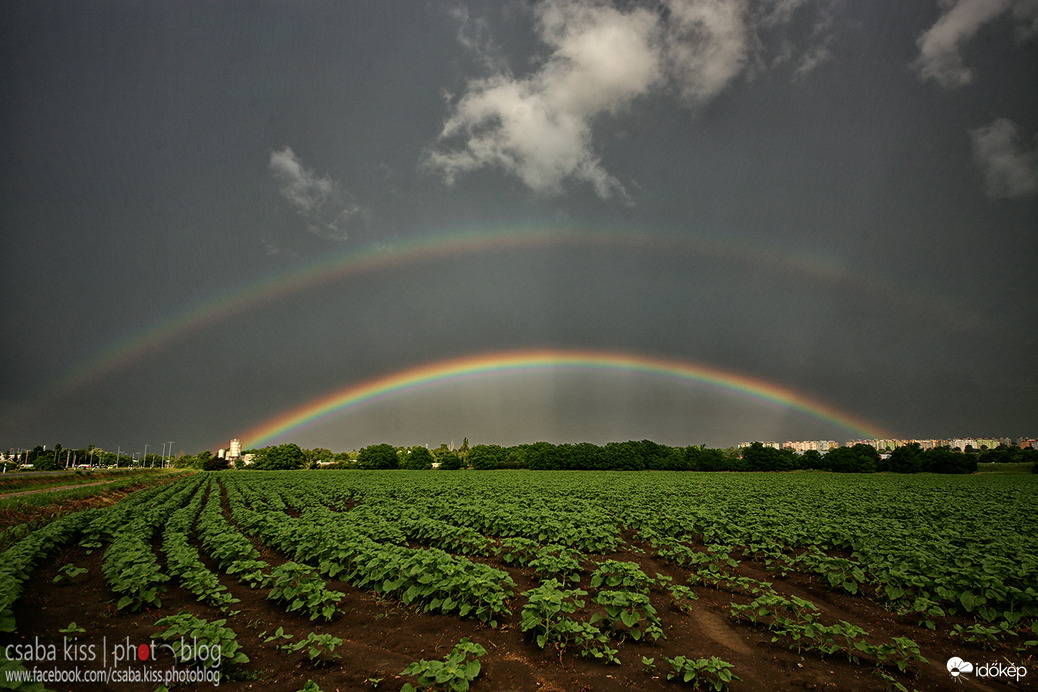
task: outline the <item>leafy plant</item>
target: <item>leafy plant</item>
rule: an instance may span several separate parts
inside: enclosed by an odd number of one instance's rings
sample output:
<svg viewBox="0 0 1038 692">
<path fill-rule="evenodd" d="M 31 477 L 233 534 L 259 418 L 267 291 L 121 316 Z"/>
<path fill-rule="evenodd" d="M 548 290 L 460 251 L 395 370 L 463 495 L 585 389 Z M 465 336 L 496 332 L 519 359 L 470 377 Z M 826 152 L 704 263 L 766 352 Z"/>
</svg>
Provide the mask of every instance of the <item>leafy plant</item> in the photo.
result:
<svg viewBox="0 0 1038 692">
<path fill-rule="evenodd" d="M 271 570 L 272 587 L 268 595 L 268 599 L 285 601 L 288 612 L 300 610 L 309 615 L 311 620 L 321 617 L 329 621 L 337 611 L 337 603 L 345 596 L 342 592 L 326 589 L 326 584 L 310 567 L 293 562 L 287 562 Z"/>
<path fill-rule="evenodd" d="M 545 577 L 554 577 L 576 583 L 580 581 L 581 565 L 578 559 L 579 553 L 560 545 L 549 545 L 537 549 L 535 559 L 530 560 L 528 564 L 539 574 Z"/>
<path fill-rule="evenodd" d="M 677 678 L 687 684 L 691 683 L 694 688 L 698 688 L 708 686 L 719 692 L 728 689 L 730 681 L 741 679 L 732 673 L 733 665 L 715 656 L 708 658 L 692 659 L 681 656 L 664 659 L 675 669 L 667 674 L 668 681 Z"/>
<path fill-rule="evenodd" d="M 594 602 L 604 607 L 605 614 L 597 613 L 590 618 L 592 625 L 603 620 L 607 628 L 624 636 L 629 636 L 636 641 L 646 638 L 657 640 L 665 637 L 660 620 L 657 616 L 657 612 L 645 594 L 626 591 L 599 591 Z"/>
<path fill-rule="evenodd" d="M 294 635 L 285 632 L 282 626 L 279 626 L 277 630 L 272 634 L 268 636 L 266 632 L 262 632 L 259 636 L 264 643 L 276 642 L 279 640 L 291 640 Z M 280 649 L 288 645 L 276 644 L 276 647 Z"/>
<path fill-rule="evenodd" d="M 479 674 L 482 668 L 479 657 L 486 655 L 486 649 L 480 645 L 463 638 L 443 660 L 422 660 L 411 663 L 402 671 L 403 675 L 417 676 L 417 686 L 407 683 L 402 688 L 402 692 L 414 692 L 418 690 L 448 690 L 452 692 L 464 692 L 469 689 L 471 683 Z"/>
<path fill-rule="evenodd" d="M 155 623 L 155 627 L 166 627 L 165 631 L 157 632 L 154 636 L 160 639 L 173 641 L 172 646 L 175 658 L 180 662 L 207 667 L 227 668 L 234 664 L 247 663 L 250 659 L 241 649 L 236 633 L 226 625 L 226 619 L 207 621 L 186 612 L 181 612 L 175 615 L 162 618 Z"/>
<path fill-rule="evenodd" d="M 653 579 L 647 576 L 636 563 L 623 561 L 605 560 L 591 575 L 590 584 L 592 588 L 606 587 L 612 589 L 618 588 L 630 591 L 639 591 L 647 593 L 655 583 Z"/>
<path fill-rule="evenodd" d="M 327 634 L 317 634 L 312 632 L 307 635 L 306 639 L 302 639 L 293 644 L 282 647 L 296 651 L 306 650 L 311 661 L 316 663 L 327 664 L 340 656 L 334 653 L 334 649 L 343 643 L 343 639 Z"/>
<path fill-rule="evenodd" d="M 58 632 L 64 634 L 82 634 L 86 632 L 86 629 L 80 626 L 74 621 L 72 621 L 64 628 L 59 629 Z"/>
<path fill-rule="evenodd" d="M 244 560 L 237 560 L 230 563 L 225 570 L 227 574 L 236 575 L 240 581 L 253 588 L 264 588 L 269 587 L 272 579 L 268 571 L 269 566 L 268 563 L 262 560 L 250 559 Z"/>
<path fill-rule="evenodd" d="M 545 582 L 539 587 L 525 592 L 528 600 L 521 613 L 521 628 L 524 634 L 531 634 L 541 649 L 551 643 L 558 650 L 560 658 L 571 643 L 580 647 L 581 655 L 605 660 L 607 662 L 618 663 L 617 649 L 610 647 L 608 636 L 590 622 L 577 620 L 566 616 L 585 606 L 585 600 L 578 597 L 588 595 L 583 589 L 559 590 L 560 584 L 555 578 Z"/>
<path fill-rule="evenodd" d="M 88 568 L 78 567 L 71 563 L 67 563 L 58 568 L 58 573 L 51 582 L 56 583 L 64 579 L 71 580 L 78 576 L 89 572 Z"/>
<path fill-rule="evenodd" d="M 692 601 L 698 600 L 698 595 L 689 587 L 682 585 L 673 585 L 669 587 L 672 598 L 672 602 L 674 607 L 683 612 L 691 612 L 693 608 Z"/>
</svg>

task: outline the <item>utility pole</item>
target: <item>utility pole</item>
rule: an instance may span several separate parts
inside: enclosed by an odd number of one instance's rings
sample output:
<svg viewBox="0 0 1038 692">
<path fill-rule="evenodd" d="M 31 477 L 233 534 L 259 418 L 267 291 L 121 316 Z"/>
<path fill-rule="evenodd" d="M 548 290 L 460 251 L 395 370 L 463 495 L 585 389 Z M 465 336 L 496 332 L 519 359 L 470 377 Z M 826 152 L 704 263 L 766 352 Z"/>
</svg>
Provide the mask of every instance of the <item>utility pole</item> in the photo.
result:
<svg viewBox="0 0 1038 692">
<path fill-rule="evenodd" d="M 147 464 L 147 454 L 148 444 L 146 444 L 144 450 L 144 456 L 143 456 L 145 467 Z"/>
</svg>

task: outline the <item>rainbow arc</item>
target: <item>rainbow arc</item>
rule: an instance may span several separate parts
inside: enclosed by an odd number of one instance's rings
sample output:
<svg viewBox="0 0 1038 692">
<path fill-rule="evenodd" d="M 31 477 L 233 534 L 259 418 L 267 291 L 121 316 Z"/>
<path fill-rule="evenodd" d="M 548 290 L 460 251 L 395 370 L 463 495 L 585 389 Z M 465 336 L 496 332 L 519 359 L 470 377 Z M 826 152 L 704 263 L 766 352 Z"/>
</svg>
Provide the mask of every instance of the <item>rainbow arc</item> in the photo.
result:
<svg viewBox="0 0 1038 692">
<path fill-rule="evenodd" d="M 661 376 L 710 386 L 720 390 L 737 393 L 765 403 L 793 409 L 825 422 L 834 424 L 861 438 L 886 438 L 888 434 L 869 422 L 840 411 L 825 403 L 767 381 L 689 362 L 623 352 L 582 350 L 539 349 L 486 352 L 433 362 L 404 369 L 335 390 L 265 421 L 242 435 L 243 448 L 254 448 L 280 441 L 289 441 L 289 437 L 330 418 L 346 414 L 350 409 L 426 386 L 480 375 L 549 370 L 620 371 Z"/>
</svg>

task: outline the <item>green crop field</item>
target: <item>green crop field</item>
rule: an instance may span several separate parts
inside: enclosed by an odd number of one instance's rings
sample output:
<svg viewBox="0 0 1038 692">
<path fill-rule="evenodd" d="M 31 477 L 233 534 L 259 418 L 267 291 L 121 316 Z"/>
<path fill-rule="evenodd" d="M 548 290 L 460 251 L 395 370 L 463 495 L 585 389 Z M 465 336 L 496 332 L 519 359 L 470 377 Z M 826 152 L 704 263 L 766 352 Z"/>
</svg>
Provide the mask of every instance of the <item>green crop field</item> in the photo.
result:
<svg viewBox="0 0 1038 692">
<path fill-rule="evenodd" d="M 327 471 L 203 473 L 133 493 L 115 505 L 70 513 L 32 531 L 0 555 L 0 614 L 5 674 L 39 666 L 22 644 L 75 637 L 85 643 L 168 643 L 170 663 L 194 689 L 206 689 L 218 673 L 223 688 L 240 689 L 261 682 L 271 690 L 374 688 L 485 689 L 666 688 L 688 685 L 720 690 L 834 684 L 843 689 L 925 689 L 953 682 L 946 660 L 999 661 L 1032 670 L 1038 630 L 1038 476 L 1029 474 L 925 475 L 786 473 Z M 159 689 L 154 680 L 139 680 L 114 689 Z M 84 682 L 54 689 L 102 689 Z"/>
</svg>

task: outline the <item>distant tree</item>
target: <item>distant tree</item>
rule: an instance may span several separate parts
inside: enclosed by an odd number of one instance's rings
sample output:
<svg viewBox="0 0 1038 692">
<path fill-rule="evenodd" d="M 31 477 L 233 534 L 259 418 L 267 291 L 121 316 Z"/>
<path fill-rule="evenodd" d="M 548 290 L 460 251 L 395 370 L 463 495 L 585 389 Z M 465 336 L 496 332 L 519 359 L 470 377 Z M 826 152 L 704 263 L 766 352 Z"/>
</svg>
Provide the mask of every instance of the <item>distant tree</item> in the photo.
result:
<svg viewBox="0 0 1038 692">
<path fill-rule="evenodd" d="M 824 458 L 824 466 L 826 470 L 847 473 L 871 473 L 877 470 L 879 455 L 877 450 L 870 445 L 859 443 L 849 447 L 840 447 L 828 451 Z"/>
<path fill-rule="evenodd" d="M 958 452 L 947 446 L 943 446 L 924 451 L 922 455 L 922 470 L 933 473 L 964 474 L 974 473 L 977 469 L 977 463 L 975 455 Z"/>
<path fill-rule="evenodd" d="M 690 470 L 687 466 L 685 454 L 683 449 L 679 447 L 667 447 L 666 459 L 662 468 L 674 471 L 685 471 Z"/>
<path fill-rule="evenodd" d="M 176 456 L 171 458 L 169 463 L 172 468 L 194 468 L 195 457 L 186 455 L 181 452 Z M 116 461 L 113 454 L 113 464 Z"/>
<path fill-rule="evenodd" d="M 801 456 L 798 467 L 811 470 L 819 470 L 823 468 L 823 456 L 819 451 L 812 449 L 804 452 Z"/>
<path fill-rule="evenodd" d="M 206 471 L 218 471 L 227 469 L 229 466 L 229 461 L 225 458 L 211 457 L 202 464 L 202 469 Z"/>
<path fill-rule="evenodd" d="M 528 468 L 540 470 L 558 470 L 562 467 L 560 463 L 555 445 L 544 441 L 540 441 L 535 443 L 519 446 L 524 449 Z"/>
<path fill-rule="evenodd" d="M 434 459 L 430 450 L 423 446 L 414 446 L 405 451 L 400 462 L 400 468 L 416 470 L 431 469 Z"/>
<path fill-rule="evenodd" d="M 760 442 L 755 442 L 742 450 L 742 458 L 745 462 L 748 470 L 753 471 L 774 471 L 780 468 L 782 460 L 781 452 L 773 447 L 767 446 Z"/>
<path fill-rule="evenodd" d="M 440 470 L 458 470 L 463 467 L 463 463 L 459 455 L 452 451 L 448 451 L 439 456 Z"/>
<path fill-rule="evenodd" d="M 302 449 L 303 460 L 302 463 L 303 467 L 310 469 L 317 468 L 319 464 L 333 461 L 334 456 L 330 449 L 324 448 L 316 448 L 312 449 Z"/>
<path fill-rule="evenodd" d="M 506 449 L 506 461 L 502 464 L 502 468 L 524 469 L 528 468 L 528 463 L 526 451 L 522 446 L 515 446 Z"/>
<path fill-rule="evenodd" d="M 52 470 L 56 470 L 60 467 L 57 458 L 57 453 L 53 450 L 43 452 L 41 447 L 41 450 L 31 462 L 34 469 L 47 471 Z"/>
<path fill-rule="evenodd" d="M 899 473 L 917 473 L 922 470 L 922 450 L 919 443 L 912 443 L 907 445 L 902 445 L 896 448 L 891 452 L 890 457 L 887 461 L 887 469 L 892 472 Z"/>
<path fill-rule="evenodd" d="M 484 445 L 480 444 L 472 447 L 469 451 L 468 461 L 472 468 L 478 470 L 491 470 L 499 468 L 502 463 L 506 460 L 506 452 L 503 447 L 496 445 Z"/>
<path fill-rule="evenodd" d="M 399 459 L 396 448 L 386 443 L 382 443 L 365 447 L 358 451 L 358 467 L 362 469 L 378 470 L 399 469 Z"/>
<path fill-rule="evenodd" d="M 687 448 L 689 460 L 691 467 L 703 471 L 721 471 L 730 470 L 729 462 L 729 458 L 722 450 L 714 448 L 695 447 Z"/>
<path fill-rule="evenodd" d="M 629 441 L 627 442 L 610 442 L 605 445 L 603 450 L 606 468 L 612 470 L 620 470 L 629 471 L 645 469 L 645 461 L 636 442 Z"/>
<path fill-rule="evenodd" d="M 606 463 L 603 450 L 600 446 L 587 442 L 567 445 L 568 468 L 594 470 L 600 470 L 605 468 Z"/>
<path fill-rule="evenodd" d="M 204 450 L 195 455 L 193 462 L 191 462 L 191 466 L 198 469 L 204 469 L 209 462 L 214 459 L 213 453 L 209 450 Z"/>
<path fill-rule="evenodd" d="M 645 439 L 640 441 L 631 443 L 634 447 L 638 455 L 641 459 L 642 467 L 651 470 L 663 470 L 667 468 L 669 453 L 670 455 L 670 448 L 664 445 Z"/>
<path fill-rule="evenodd" d="M 267 447 L 254 452 L 253 464 L 249 468 L 257 470 L 292 470 L 301 468 L 305 457 L 300 447 L 293 442 L 281 445 Z"/>
</svg>

